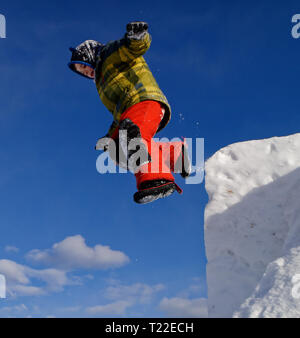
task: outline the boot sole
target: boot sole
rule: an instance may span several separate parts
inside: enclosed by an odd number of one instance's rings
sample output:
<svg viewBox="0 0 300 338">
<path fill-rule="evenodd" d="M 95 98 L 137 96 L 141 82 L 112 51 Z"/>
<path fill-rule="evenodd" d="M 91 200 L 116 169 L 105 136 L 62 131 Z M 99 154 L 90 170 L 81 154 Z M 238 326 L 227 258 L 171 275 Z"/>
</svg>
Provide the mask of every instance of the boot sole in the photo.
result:
<svg viewBox="0 0 300 338">
<path fill-rule="evenodd" d="M 157 187 L 150 188 L 142 190 L 139 191 L 134 194 L 134 201 L 139 204 L 145 204 L 150 203 L 158 199 L 167 197 L 170 196 L 176 189 L 180 194 L 181 192 L 177 188 L 181 189 L 175 184 L 176 183 L 170 182 Z"/>
</svg>

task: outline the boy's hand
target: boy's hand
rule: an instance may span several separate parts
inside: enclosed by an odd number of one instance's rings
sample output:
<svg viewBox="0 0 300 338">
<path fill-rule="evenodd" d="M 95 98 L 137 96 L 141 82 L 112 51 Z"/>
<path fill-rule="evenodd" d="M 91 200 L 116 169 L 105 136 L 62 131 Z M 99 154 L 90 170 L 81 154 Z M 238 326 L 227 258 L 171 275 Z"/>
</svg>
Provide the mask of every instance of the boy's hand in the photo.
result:
<svg viewBox="0 0 300 338">
<path fill-rule="evenodd" d="M 127 32 L 127 38 L 131 39 L 135 39 L 139 40 L 140 39 L 147 33 L 148 29 L 148 25 L 146 22 L 138 21 L 134 21 L 136 22 L 131 22 L 127 24 L 126 28 Z"/>
</svg>

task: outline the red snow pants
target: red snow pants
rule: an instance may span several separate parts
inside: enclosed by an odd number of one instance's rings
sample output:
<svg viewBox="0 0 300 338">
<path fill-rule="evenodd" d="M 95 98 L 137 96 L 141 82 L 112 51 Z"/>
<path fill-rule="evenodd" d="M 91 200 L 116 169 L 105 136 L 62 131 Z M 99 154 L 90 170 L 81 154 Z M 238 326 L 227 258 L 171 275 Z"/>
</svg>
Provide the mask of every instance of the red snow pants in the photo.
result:
<svg viewBox="0 0 300 338">
<path fill-rule="evenodd" d="M 144 164 L 139 167 L 139 171 L 135 173 L 137 187 L 138 191 L 141 183 L 145 181 L 152 180 L 163 179 L 174 182 L 174 178 L 171 172 L 174 167 L 174 163 L 180 154 L 181 150 L 182 142 L 154 142 L 153 137 L 155 135 L 164 114 L 163 106 L 158 101 L 148 100 L 136 104 L 128 108 L 121 116 L 119 123 L 119 125 L 122 125 L 122 121 L 129 120 L 138 127 L 142 140 L 147 146 L 148 152 L 151 158 L 151 162 Z M 120 131 L 118 127 L 113 134 L 112 137 L 116 142 Z M 167 152 L 163 150 L 167 148 Z"/>
</svg>

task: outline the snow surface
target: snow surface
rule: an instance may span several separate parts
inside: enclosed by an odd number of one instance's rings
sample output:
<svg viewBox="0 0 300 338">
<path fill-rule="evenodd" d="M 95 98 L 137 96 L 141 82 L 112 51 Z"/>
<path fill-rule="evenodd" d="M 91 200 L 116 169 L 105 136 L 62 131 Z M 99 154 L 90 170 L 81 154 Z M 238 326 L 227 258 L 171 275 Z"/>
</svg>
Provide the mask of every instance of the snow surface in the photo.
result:
<svg viewBox="0 0 300 338">
<path fill-rule="evenodd" d="M 300 133 L 295 135 L 237 143 L 221 149 L 206 161 L 206 189 L 209 196 L 209 202 L 205 210 L 205 242 L 207 258 L 208 310 L 210 317 L 300 317 Z"/>
</svg>

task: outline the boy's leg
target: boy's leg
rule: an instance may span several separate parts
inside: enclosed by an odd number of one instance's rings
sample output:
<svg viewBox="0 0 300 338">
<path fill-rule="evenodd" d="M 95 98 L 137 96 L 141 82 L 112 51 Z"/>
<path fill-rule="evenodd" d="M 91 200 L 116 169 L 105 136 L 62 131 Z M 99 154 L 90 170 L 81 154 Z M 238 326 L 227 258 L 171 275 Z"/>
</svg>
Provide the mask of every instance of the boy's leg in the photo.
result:
<svg viewBox="0 0 300 338">
<path fill-rule="evenodd" d="M 174 182 L 174 178 L 165 162 L 161 160 L 159 149 L 155 142 L 151 142 L 157 130 L 163 116 L 162 108 L 159 102 L 153 101 L 143 101 L 131 107 L 124 112 L 121 117 L 119 127 L 120 131 L 125 130 L 127 131 L 127 145 L 134 138 L 141 138 L 141 144 L 140 148 L 147 152 L 144 163 L 140 163 L 140 165 L 135 173 L 138 191 L 143 182 L 157 180 L 161 180 Z M 129 151 L 128 158 L 130 161 L 130 156 L 134 155 Z"/>
<path fill-rule="evenodd" d="M 188 154 L 186 141 L 160 142 L 155 142 L 152 138 L 155 134 L 158 127 L 163 117 L 162 109 L 159 103 L 155 101 L 144 101 L 131 107 L 121 115 L 120 126 L 122 131 L 126 130 L 127 140 L 124 140 L 127 144 L 123 144 L 123 148 L 127 148 L 128 144 L 134 138 L 141 139 L 140 146 L 146 153 L 143 160 L 139 163 L 140 173 L 136 174 L 138 188 L 141 183 L 147 180 L 160 179 L 162 178 L 162 173 L 167 174 L 163 178 L 168 180 L 173 181 L 174 179 L 170 172 L 180 173 L 183 178 L 188 177 L 191 171 L 191 163 Z M 118 158 L 116 162 L 127 169 L 127 158 L 136 151 L 131 151 L 126 157 L 127 149 L 122 152 L 124 161 Z M 116 146 L 119 147 L 119 127 L 111 137 L 116 141 Z M 119 149 L 117 149 L 117 157 L 119 154 Z M 144 172 L 147 171 L 147 176 Z"/>
<path fill-rule="evenodd" d="M 184 178 L 188 177 L 191 173 L 191 162 L 189 157 L 187 144 L 185 140 L 181 141 L 163 142 L 155 142 L 159 147 L 160 156 L 166 165 L 171 171 L 175 173 L 179 173 Z"/>
</svg>

